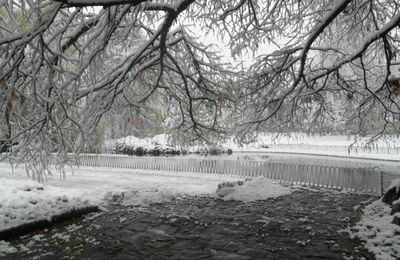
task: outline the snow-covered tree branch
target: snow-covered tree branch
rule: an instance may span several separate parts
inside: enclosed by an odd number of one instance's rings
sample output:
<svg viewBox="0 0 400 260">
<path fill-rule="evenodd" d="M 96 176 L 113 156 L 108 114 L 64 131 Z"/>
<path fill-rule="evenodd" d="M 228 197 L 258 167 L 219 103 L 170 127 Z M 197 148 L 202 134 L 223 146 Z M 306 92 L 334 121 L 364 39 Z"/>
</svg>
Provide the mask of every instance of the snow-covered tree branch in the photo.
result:
<svg viewBox="0 0 400 260">
<path fill-rule="evenodd" d="M 400 91 L 398 81 L 400 76 L 397 52 L 399 48 L 399 14 L 397 1 L 238 1 L 230 6 L 221 4 L 221 11 L 208 20 L 209 28 L 223 32 L 230 40 L 230 45 L 234 54 L 247 50 L 257 49 L 261 41 L 277 46 L 274 52 L 259 56 L 249 72 L 250 83 L 243 94 L 249 100 L 245 103 L 255 105 L 246 107 L 244 113 L 248 120 L 244 121 L 245 133 L 263 129 L 291 130 L 295 129 L 302 130 L 320 128 L 331 129 L 335 127 L 346 128 L 354 132 L 365 132 L 374 123 L 374 132 L 378 135 L 385 132 L 399 133 L 399 121 L 400 117 L 399 102 Z"/>
<path fill-rule="evenodd" d="M 301 129 L 348 129 L 354 132 L 363 131 L 373 120 L 375 133 L 392 132 L 399 133 L 400 115 L 399 30 L 400 14 L 399 4 L 394 0 L 287 1 L 279 0 L 198 1 L 190 0 L 171 1 L 119 0 L 68 0 L 24 1 L 11 0 L 0 3 L 0 73 L 1 147 L 13 146 L 14 155 L 25 160 L 41 160 L 53 152 L 64 153 L 81 151 L 102 117 L 116 105 L 144 115 L 158 104 L 166 115 L 164 125 L 179 134 L 176 139 L 183 142 L 198 140 L 209 141 L 225 134 L 249 135 L 255 131 Z M 259 55 L 249 70 L 238 71 L 225 64 L 216 49 L 190 31 L 204 29 L 228 44 L 233 57 L 238 58 L 257 53 L 265 46 L 273 47 L 275 51 Z"/>
</svg>

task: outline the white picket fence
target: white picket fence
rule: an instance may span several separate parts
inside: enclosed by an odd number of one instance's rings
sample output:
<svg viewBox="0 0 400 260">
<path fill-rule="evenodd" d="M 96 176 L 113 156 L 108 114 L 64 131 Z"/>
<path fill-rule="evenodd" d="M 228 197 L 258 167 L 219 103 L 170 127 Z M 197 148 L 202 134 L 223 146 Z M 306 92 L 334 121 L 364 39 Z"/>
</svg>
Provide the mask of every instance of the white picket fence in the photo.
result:
<svg viewBox="0 0 400 260">
<path fill-rule="evenodd" d="M 186 172 L 236 176 L 243 177 L 254 177 L 263 176 L 283 183 L 292 184 L 298 184 L 315 187 L 323 187 L 333 189 L 342 189 L 359 192 L 364 192 L 378 194 L 382 194 L 382 172 L 377 168 L 359 168 L 337 167 L 313 165 L 284 163 L 280 162 L 242 160 L 224 160 L 205 158 L 165 157 L 135 157 L 123 155 L 101 154 L 80 154 L 75 163 L 80 166 L 105 167 L 161 171 Z"/>
</svg>

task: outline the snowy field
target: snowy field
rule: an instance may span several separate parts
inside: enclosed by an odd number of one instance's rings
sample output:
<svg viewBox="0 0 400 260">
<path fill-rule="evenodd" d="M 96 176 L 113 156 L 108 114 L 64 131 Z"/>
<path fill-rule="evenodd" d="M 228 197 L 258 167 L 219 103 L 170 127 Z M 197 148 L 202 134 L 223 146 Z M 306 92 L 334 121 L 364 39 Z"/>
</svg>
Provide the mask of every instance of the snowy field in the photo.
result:
<svg viewBox="0 0 400 260">
<path fill-rule="evenodd" d="M 264 134 L 259 136 L 256 141 L 245 145 L 237 145 L 233 140 L 229 140 L 222 146 L 231 148 L 237 152 L 266 152 L 291 153 L 338 156 L 349 157 L 370 158 L 388 160 L 400 160 L 400 138 L 395 136 L 383 138 L 371 144 L 368 143 L 371 136 L 362 137 L 338 135 L 327 135 L 323 136 L 313 135 L 308 135 L 300 133 L 293 133 L 289 135 Z M 366 147 L 370 147 L 370 149 L 362 149 Z"/>
</svg>

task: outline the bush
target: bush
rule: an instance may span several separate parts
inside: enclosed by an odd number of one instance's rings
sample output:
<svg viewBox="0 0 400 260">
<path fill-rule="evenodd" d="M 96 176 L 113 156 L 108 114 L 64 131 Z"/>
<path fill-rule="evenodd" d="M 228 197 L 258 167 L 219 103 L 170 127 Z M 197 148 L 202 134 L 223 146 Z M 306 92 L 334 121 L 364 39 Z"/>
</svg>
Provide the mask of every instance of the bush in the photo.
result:
<svg viewBox="0 0 400 260">
<path fill-rule="evenodd" d="M 156 156 L 163 156 L 180 155 L 180 151 L 169 147 L 165 147 L 157 146 L 151 149 L 140 146 L 127 145 L 123 143 L 117 143 L 115 147 L 115 150 L 116 154 L 123 154 L 133 156 L 143 156 L 147 155 Z"/>
<path fill-rule="evenodd" d="M 233 153 L 232 149 L 229 149 L 225 150 L 222 148 L 213 147 L 211 148 L 204 148 L 200 150 L 193 152 L 196 154 L 213 155 L 211 156 L 226 154 L 231 155 Z"/>
</svg>

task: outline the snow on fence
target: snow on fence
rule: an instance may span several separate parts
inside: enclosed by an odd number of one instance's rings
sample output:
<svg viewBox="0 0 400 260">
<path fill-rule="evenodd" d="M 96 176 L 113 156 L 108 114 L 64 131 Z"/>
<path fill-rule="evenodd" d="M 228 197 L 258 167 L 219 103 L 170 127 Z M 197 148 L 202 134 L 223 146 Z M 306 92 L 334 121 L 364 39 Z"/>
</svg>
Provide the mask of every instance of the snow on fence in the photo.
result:
<svg viewBox="0 0 400 260">
<path fill-rule="evenodd" d="M 243 177 L 256 177 L 261 176 L 275 180 L 287 184 L 298 184 L 316 187 L 322 187 L 334 189 L 344 189 L 354 191 L 381 194 L 383 180 L 381 171 L 377 167 L 373 168 L 355 168 L 312 165 L 264 161 L 234 160 L 226 160 L 203 158 L 165 157 L 135 157 L 123 155 L 99 154 L 81 154 L 76 163 L 81 166 L 104 167 L 135 169 L 163 171 L 202 173 L 221 175 L 227 175 Z"/>
</svg>

